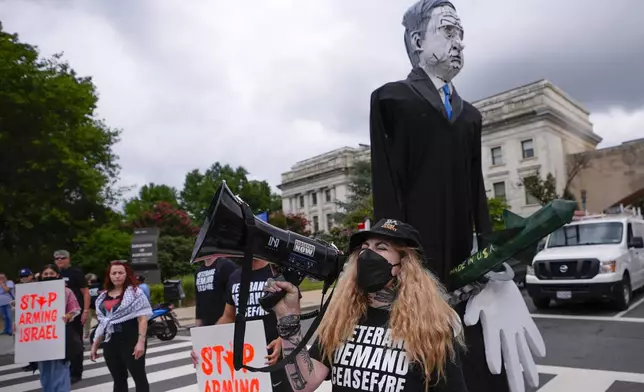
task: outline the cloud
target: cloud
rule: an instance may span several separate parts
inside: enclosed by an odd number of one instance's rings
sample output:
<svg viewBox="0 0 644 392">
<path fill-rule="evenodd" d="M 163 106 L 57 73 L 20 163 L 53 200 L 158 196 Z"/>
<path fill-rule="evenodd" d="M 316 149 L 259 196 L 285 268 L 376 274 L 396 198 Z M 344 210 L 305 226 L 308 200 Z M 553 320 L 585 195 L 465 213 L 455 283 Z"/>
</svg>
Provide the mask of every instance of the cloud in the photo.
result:
<svg viewBox="0 0 644 392">
<path fill-rule="evenodd" d="M 261 2 L 152 0 L 95 2 L 76 0 L 2 2 L 4 30 L 18 32 L 23 40 L 39 46 L 45 56 L 64 50 L 65 57 L 80 74 L 92 76 L 100 94 L 99 113 L 107 123 L 124 131 L 116 150 L 121 159 L 123 184 L 165 183 L 182 188 L 185 172 L 195 168 L 204 169 L 216 161 L 245 166 L 254 178 L 267 179 L 274 186 L 295 162 L 343 146 L 369 142 L 368 127 L 369 96 L 372 90 L 389 81 L 404 78 L 410 70 L 403 43 L 401 19 L 411 0 L 276 0 Z M 465 68 L 455 81 L 461 94 L 471 101 L 539 79 L 548 78 L 597 114 L 593 116 L 597 132 L 606 139 L 615 138 L 615 143 L 636 137 L 644 100 L 644 75 L 636 68 L 644 62 L 642 51 L 635 50 L 644 40 L 644 27 L 636 16 L 644 13 L 644 2 L 616 0 L 592 8 L 587 0 L 454 1 L 465 26 Z M 613 130 L 614 124 L 621 124 L 619 136 Z"/>
<path fill-rule="evenodd" d="M 633 139 L 644 137 L 644 105 L 640 108 L 632 111 L 627 111 L 620 107 L 613 107 L 603 112 L 598 112 L 590 115 L 590 119 L 594 126 L 595 132 L 604 138 L 597 148 L 602 148 L 614 146 Z"/>
</svg>

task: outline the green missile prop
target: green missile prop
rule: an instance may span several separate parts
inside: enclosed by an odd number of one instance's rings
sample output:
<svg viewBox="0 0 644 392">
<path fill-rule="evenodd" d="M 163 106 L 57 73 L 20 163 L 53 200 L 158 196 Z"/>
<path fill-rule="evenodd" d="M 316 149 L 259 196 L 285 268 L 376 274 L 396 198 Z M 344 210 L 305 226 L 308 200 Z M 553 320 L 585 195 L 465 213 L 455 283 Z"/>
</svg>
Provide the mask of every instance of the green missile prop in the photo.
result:
<svg viewBox="0 0 644 392">
<path fill-rule="evenodd" d="M 450 271 L 449 279 L 452 290 L 458 289 L 481 278 L 488 272 L 497 268 L 504 262 L 513 257 L 530 259 L 534 252 L 528 251 L 524 257 L 518 257 L 521 253 L 525 253 L 531 246 L 536 247 L 537 242 L 562 226 L 571 222 L 577 206 L 576 202 L 567 200 L 554 200 L 527 218 L 523 218 L 507 210 L 504 210 L 504 219 L 507 229 L 494 232 L 483 238 L 488 245 L 483 249 L 460 264 Z"/>
</svg>

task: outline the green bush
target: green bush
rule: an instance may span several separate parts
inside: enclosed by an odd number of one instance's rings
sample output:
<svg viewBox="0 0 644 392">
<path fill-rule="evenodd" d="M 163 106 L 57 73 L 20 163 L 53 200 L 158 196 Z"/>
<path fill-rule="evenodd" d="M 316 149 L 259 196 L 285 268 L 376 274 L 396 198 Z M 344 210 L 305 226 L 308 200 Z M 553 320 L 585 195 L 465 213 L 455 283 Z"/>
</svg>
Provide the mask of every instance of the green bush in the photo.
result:
<svg viewBox="0 0 644 392">
<path fill-rule="evenodd" d="M 194 305 L 195 299 L 195 291 L 196 293 L 194 275 L 183 275 L 185 276 L 170 278 L 173 279 L 177 279 L 181 280 L 183 289 L 185 294 L 185 297 L 182 303 L 183 306 L 190 306 Z M 164 302 L 164 291 L 163 284 L 150 284 L 151 298 L 151 302 L 155 304 Z M 312 281 L 305 279 L 300 286 L 301 291 L 306 291 L 321 290 L 323 283 L 321 282 Z M 178 302 L 174 305 L 178 306 Z"/>
</svg>

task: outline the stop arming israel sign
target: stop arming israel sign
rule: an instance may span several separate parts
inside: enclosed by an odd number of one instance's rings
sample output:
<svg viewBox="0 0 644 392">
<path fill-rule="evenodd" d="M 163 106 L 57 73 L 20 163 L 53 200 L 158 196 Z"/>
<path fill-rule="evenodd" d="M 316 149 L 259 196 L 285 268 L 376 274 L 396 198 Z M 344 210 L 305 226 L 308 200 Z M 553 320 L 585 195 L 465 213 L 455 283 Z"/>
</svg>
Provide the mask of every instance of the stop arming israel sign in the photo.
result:
<svg viewBox="0 0 644 392">
<path fill-rule="evenodd" d="M 16 318 L 15 323 L 16 327 L 15 352 L 14 363 L 22 363 L 61 359 L 65 358 L 65 324 L 64 320 L 66 303 L 65 294 L 65 282 L 61 279 L 50 281 L 20 284 L 16 285 L 16 293 L 15 298 Z"/>
<path fill-rule="evenodd" d="M 252 372 L 246 369 L 235 370 L 233 363 L 234 324 L 222 324 L 218 325 L 192 328 L 190 330 L 193 349 L 198 359 L 197 372 L 198 387 L 200 392 L 246 391 L 251 392 L 258 392 L 271 391 L 272 387 L 270 373 L 260 372 Z M 247 321 L 243 354 L 243 364 L 258 368 L 265 366 L 265 358 L 267 354 L 264 326 L 262 320 Z"/>
</svg>

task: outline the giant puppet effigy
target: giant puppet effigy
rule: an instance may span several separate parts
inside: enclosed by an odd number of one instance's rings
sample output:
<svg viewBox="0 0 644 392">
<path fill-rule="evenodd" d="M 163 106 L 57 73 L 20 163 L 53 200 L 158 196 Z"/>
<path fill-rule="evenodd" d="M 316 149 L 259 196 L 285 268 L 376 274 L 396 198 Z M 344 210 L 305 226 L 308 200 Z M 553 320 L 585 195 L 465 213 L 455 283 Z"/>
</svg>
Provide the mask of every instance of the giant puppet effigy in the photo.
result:
<svg viewBox="0 0 644 392">
<path fill-rule="evenodd" d="M 412 68 L 406 79 L 385 84 L 372 93 L 370 123 L 373 198 L 375 221 L 385 218 L 398 219 L 410 224 L 420 232 L 428 266 L 450 291 L 462 288 L 454 285 L 453 273 L 470 255 L 473 242 L 473 230 L 478 239 L 479 249 L 485 249 L 485 240 L 490 238 L 491 227 L 481 166 L 481 140 L 482 118 L 478 110 L 460 97 L 451 81 L 463 69 L 463 27 L 453 4 L 445 0 L 419 0 L 403 16 L 404 40 Z M 463 357 L 463 370 L 469 392 L 524 392 L 525 380 L 532 386 L 538 386 L 538 374 L 533 355 L 545 357 L 545 345 L 516 285 L 508 272 L 491 274 L 467 300 L 453 305 L 463 320 L 467 351 Z"/>
</svg>

